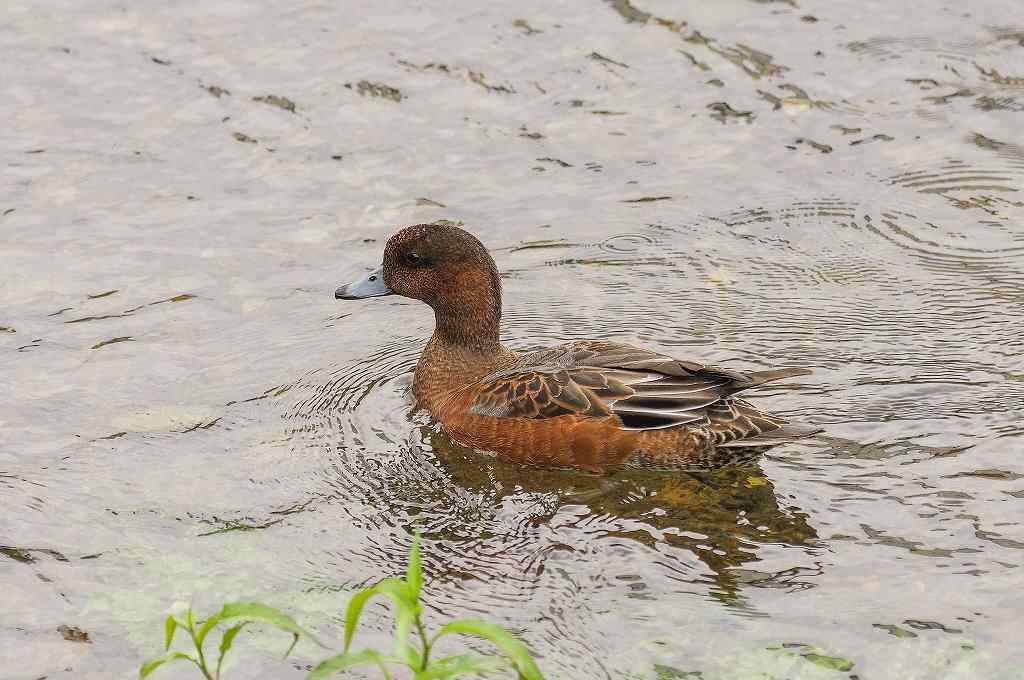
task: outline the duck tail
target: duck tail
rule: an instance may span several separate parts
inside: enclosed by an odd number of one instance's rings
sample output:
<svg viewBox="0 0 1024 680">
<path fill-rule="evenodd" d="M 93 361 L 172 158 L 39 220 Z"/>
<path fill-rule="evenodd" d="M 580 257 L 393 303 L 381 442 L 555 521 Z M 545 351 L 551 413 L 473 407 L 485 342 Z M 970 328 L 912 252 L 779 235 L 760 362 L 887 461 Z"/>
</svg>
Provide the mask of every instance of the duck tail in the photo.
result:
<svg viewBox="0 0 1024 680">
<path fill-rule="evenodd" d="M 761 371 L 748 372 L 749 382 L 748 386 L 752 387 L 780 379 L 808 375 L 812 373 L 811 370 L 803 368 L 783 368 Z"/>
<path fill-rule="evenodd" d="M 823 432 L 823 428 L 812 425 L 790 423 L 786 423 L 777 429 L 750 437 L 719 444 L 718 447 L 736 448 L 749 447 L 764 447 L 777 445 L 808 437 Z"/>
<path fill-rule="evenodd" d="M 811 370 L 803 368 L 784 368 L 759 371 L 736 371 L 708 365 L 704 370 L 716 374 L 728 377 L 734 384 L 730 393 L 735 393 L 770 382 L 781 379 L 807 375 L 812 374 Z"/>
</svg>

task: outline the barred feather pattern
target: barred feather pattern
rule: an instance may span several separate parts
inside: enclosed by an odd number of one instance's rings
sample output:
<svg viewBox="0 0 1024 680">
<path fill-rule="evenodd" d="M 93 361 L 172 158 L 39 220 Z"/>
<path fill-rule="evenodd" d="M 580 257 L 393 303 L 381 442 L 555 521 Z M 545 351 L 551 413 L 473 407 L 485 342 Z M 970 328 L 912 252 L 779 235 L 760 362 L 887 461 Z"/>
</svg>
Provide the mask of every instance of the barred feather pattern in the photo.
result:
<svg viewBox="0 0 1024 680">
<path fill-rule="evenodd" d="M 709 446 L 714 446 L 754 437 L 780 429 L 787 421 L 762 412 L 732 394 L 769 381 L 809 373 L 804 369 L 780 369 L 765 371 L 741 372 L 679 360 L 650 351 L 616 343 L 596 341 L 580 341 L 561 346 L 518 355 L 512 365 L 484 377 L 472 388 L 478 396 L 469 410 L 474 414 L 494 417 L 539 419 L 568 415 L 602 419 L 617 418 L 621 430 L 642 432 L 683 426 L 707 432 Z"/>
</svg>

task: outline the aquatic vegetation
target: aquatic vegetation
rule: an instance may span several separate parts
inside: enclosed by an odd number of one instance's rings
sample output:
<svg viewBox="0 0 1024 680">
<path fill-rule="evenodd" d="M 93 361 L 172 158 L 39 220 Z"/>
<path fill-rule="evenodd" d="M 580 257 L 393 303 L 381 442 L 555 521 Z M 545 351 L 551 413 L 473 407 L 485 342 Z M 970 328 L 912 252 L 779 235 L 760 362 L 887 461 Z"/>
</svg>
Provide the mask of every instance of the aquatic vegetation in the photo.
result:
<svg viewBox="0 0 1024 680">
<path fill-rule="evenodd" d="M 364 80 L 360 80 L 356 85 L 356 89 L 360 96 L 364 96 L 379 97 L 391 100 L 397 103 L 403 99 L 403 93 L 397 88 L 392 87 L 383 83 L 377 83 Z M 352 89 L 352 83 L 346 83 L 345 88 Z"/>
<path fill-rule="evenodd" d="M 543 680 L 543 676 L 524 644 L 500 626 L 482 620 L 462 619 L 450 621 L 430 635 L 423 624 L 421 597 L 423 579 L 418 540 L 411 549 L 405 579 L 387 578 L 353 595 L 346 609 L 343 651 L 320 662 L 307 676 L 307 680 L 321 680 L 358 666 L 376 666 L 387 680 L 393 678 L 388 665 L 406 666 L 417 680 L 439 680 L 473 674 L 482 674 L 509 668 L 515 671 L 521 680 Z M 284 656 L 288 656 L 300 638 L 304 637 L 321 646 L 325 646 L 312 634 L 297 624 L 293 618 L 268 605 L 252 602 L 227 603 L 198 627 L 191 607 L 181 602 L 174 606 L 165 623 L 165 653 L 142 664 L 138 677 L 145 678 L 162 665 L 172 661 L 185 661 L 194 664 L 206 680 L 219 680 L 224 659 L 241 629 L 251 623 L 269 624 L 293 635 L 292 642 Z M 392 601 L 395 618 L 393 651 L 390 655 L 371 648 L 352 652 L 352 641 L 363 610 L 368 601 L 379 594 Z M 452 634 L 479 637 L 492 643 L 501 653 L 488 655 L 473 652 L 430 658 L 433 647 L 439 640 Z M 231 624 L 222 634 L 215 665 L 205 654 L 205 642 L 210 632 L 221 624 Z M 195 649 L 195 654 L 169 649 L 179 628 L 187 633 Z"/>
<path fill-rule="evenodd" d="M 786 656 L 797 656 L 817 666 L 831 670 L 847 672 L 853 669 L 854 663 L 841 657 L 828 655 L 815 647 L 802 643 L 794 642 L 768 647 L 769 650 L 781 650 Z"/>
<path fill-rule="evenodd" d="M 224 605 L 220 611 L 207 619 L 197 628 L 192 607 L 185 603 L 176 603 L 165 621 L 165 654 L 150 659 L 143 663 L 139 671 L 139 678 L 145 678 L 162 665 L 174 661 L 186 661 L 194 664 L 206 680 L 220 679 L 222 664 L 236 637 L 243 627 L 251 623 L 265 623 L 273 625 L 293 635 L 292 643 L 284 654 L 286 658 L 302 635 L 314 640 L 313 636 L 298 625 L 291 617 L 268 605 L 252 602 L 235 602 Z M 205 653 L 205 642 L 210 632 L 221 623 L 233 623 L 222 635 L 217 660 L 212 670 Z M 195 649 L 195 654 L 169 650 L 179 628 L 188 634 Z"/>
</svg>

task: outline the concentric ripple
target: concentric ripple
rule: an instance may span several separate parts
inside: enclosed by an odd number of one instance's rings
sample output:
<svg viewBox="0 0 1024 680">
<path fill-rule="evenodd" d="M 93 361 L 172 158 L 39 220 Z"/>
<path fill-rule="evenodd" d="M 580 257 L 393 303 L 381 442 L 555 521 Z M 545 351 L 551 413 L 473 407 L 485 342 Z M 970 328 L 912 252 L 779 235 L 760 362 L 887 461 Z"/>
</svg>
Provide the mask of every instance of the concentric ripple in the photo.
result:
<svg viewBox="0 0 1024 680">
<path fill-rule="evenodd" d="M 366 357 L 353 364 L 334 367 L 328 370 L 318 369 L 300 379 L 293 387 L 298 394 L 303 395 L 290 409 L 289 416 L 299 420 L 308 420 L 333 416 L 340 412 L 353 412 L 377 388 L 411 371 L 422 350 L 422 342 L 414 337 L 393 341 L 383 346 L 369 349 Z"/>
</svg>

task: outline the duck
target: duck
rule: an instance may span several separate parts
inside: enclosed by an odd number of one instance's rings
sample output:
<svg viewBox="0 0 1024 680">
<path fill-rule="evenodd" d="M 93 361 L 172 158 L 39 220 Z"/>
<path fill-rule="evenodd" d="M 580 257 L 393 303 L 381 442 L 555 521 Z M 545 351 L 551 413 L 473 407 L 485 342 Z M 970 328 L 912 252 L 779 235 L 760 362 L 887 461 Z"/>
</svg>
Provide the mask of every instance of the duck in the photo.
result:
<svg viewBox="0 0 1024 680">
<path fill-rule="evenodd" d="M 565 467 L 604 472 L 625 467 L 707 468 L 735 460 L 732 448 L 769 447 L 819 432 L 819 428 L 796 424 L 761 410 L 735 395 L 770 382 L 810 374 L 804 367 L 743 371 L 678 359 L 656 352 L 608 340 L 580 340 L 552 347 L 520 352 L 501 344 L 502 288 L 497 265 L 482 242 L 468 231 L 448 223 L 411 225 L 395 232 L 385 244 L 381 266 L 362 279 L 335 289 L 335 299 L 356 300 L 395 295 L 421 301 L 433 309 L 436 325 L 415 366 L 412 391 L 417 406 L 425 411 L 456 444 L 530 465 Z"/>
</svg>

